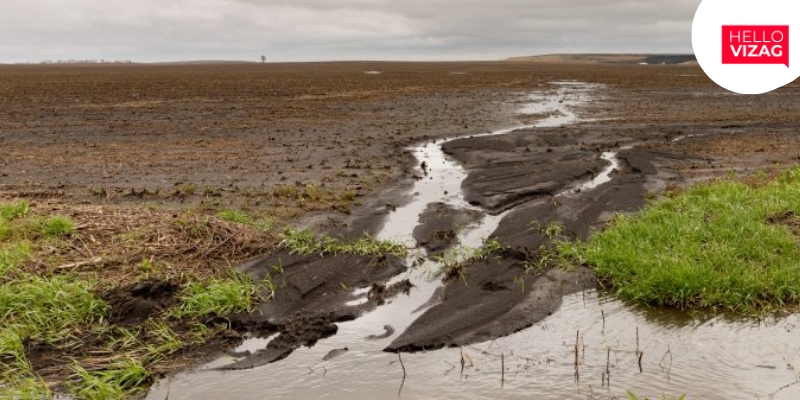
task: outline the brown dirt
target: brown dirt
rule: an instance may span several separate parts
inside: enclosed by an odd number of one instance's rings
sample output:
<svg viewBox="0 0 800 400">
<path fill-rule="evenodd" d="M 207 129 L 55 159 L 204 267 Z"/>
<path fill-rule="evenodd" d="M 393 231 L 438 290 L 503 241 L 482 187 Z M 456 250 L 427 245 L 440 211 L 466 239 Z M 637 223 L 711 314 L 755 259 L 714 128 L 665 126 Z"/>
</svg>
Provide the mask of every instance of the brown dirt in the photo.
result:
<svg viewBox="0 0 800 400">
<path fill-rule="evenodd" d="M 66 197 L 69 202 L 156 204 L 171 207 L 245 207 L 265 211 L 278 218 L 294 217 L 309 211 L 330 211 L 338 201 L 296 201 L 271 195 L 283 185 L 315 183 L 330 197 L 336 199 L 347 191 L 361 196 L 404 175 L 410 157 L 402 152 L 402 146 L 420 139 L 465 131 L 478 132 L 512 123 L 501 100 L 533 78 L 527 68 L 510 69 L 502 64 L 326 63 L 313 64 L 129 66 L 0 66 L 0 143 L 5 153 L 0 189 L 18 196 Z M 382 70 L 383 75 L 364 75 L 364 70 Z M 465 71 L 467 75 L 453 75 L 451 71 Z"/>
</svg>

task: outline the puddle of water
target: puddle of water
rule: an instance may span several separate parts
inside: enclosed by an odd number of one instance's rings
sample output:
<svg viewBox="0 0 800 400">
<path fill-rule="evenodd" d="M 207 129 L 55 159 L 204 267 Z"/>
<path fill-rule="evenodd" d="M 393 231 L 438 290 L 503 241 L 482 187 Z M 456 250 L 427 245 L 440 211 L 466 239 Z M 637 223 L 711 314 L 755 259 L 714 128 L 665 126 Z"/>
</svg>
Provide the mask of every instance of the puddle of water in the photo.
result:
<svg viewBox="0 0 800 400">
<path fill-rule="evenodd" d="M 795 381 L 797 373 L 788 367 L 796 360 L 800 366 L 800 351 L 794 345 L 800 332 L 800 318 L 794 316 L 764 324 L 740 323 L 714 319 L 704 322 L 681 321 L 673 315 L 642 312 L 590 291 L 566 297 L 560 311 L 520 333 L 462 349 L 449 349 L 402 355 L 402 367 L 396 355 L 381 351 L 430 306 L 441 283 L 436 275 L 440 266 L 420 252 L 409 257 L 409 265 L 422 258 L 425 262 L 392 280 L 410 279 L 415 286 L 409 296 L 402 296 L 354 321 L 339 324 L 339 332 L 308 349 L 298 349 L 285 360 L 251 370 L 237 371 L 200 370 L 184 373 L 154 387 L 146 399 L 214 399 L 220 397 L 243 399 L 279 398 L 298 399 L 377 399 L 398 396 L 409 399 L 524 399 L 600 399 L 623 398 L 627 389 L 646 396 L 687 393 L 698 398 L 755 398 L 796 399 L 800 394 L 800 385 L 790 386 L 768 398 L 772 392 Z M 391 213 L 378 237 L 414 246 L 412 233 L 420 214 L 431 202 L 443 202 L 456 207 L 475 208 L 464 201 L 460 187 L 467 171 L 442 152 L 440 143 L 424 143 L 412 149 L 419 162 L 426 162 L 427 175 L 413 185 L 414 200 Z M 593 86 L 574 82 L 559 82 L 556 94 L 532 95 L 522 112 L 547 116 L 529 127 L 557 126 L 574 122 L 579 118 L 570 110 L 589 100 Z M 503 215 L 489 215 L 460 234 L 461 247 L 477 247 L 497 226 Z M 601 155 L 609 164 L 595 178 L 567 191 L 587 191 L 609 181 L 619 162 L 614 151 Z M 345 347 L 350 350 L 334 359 L 322 361 L 327 352 Z M 368 341 L 367 336 L 384 334 L 386 324 L 396 331 L 386 338 Z M 578 381 L 575 377 L 576 332 L 581 339 L 578 345 Z M 263 340 L 244 344 L 251 351 L 268 343 Z M 367 293 L 365 288 L 354 290 L 354 304 Z M 479 136 L 506 134 L 518 127 L 489 133 Z M 640 371 L 637 349 L 643 353 Z M 502 373 L 501 354 L 506 366 Z M 408 374 L 403 382 L 403 366 Z"/>
<path fill-rule="evenodd" d="M 692 134 L 685 134 L 687 135 L 682 135 L 674 138 L 670 141 L 673 142 L 678 142 L 688 138 L 696 137 Z"/>
<path fill-rule="evenodd" d="M 765 399 L 784 400 L 800 398 L 800 385 L 785 386 L 796 382 L 797 373 L 790 364 L 800 365 L 800 350 L 797 345 L 800 328 L 800 318 L 795 316 L 758 323 L 732 322 L 719 318 L 698 322 L 678 315 L 631 308 L 612 298 L 586 292 L 565 297 L 563 305 L 557 313 L 517 334 L 468 347 L 401 355 L 407 374 L 400 398 L 409 399 L 564 399 L 623 399 L 628 389 L 642 396 L 688 393 L 691 399 Z M 320 342 L 313 350 L 295 352 L 286 360 L 253 370 L 228 372 L 202 371 L 172 379 L 169 389 L 169 399 L 211 399 L 223 397 L 246 400 L 263 398 L 308 399 L 381 399 L 398 397 L 403 374 L 397 355 L 380 352 L 380 344 L 371 345 L 369 341 L 330 361 L 321 361 L 326 352 L 342 346 L 332 338 Z M 578 331 L 580 336 L 578 355 L 579 381 L 575 381 L 575 344 Z M 167 391 L 162 387 L 151 392 L 149 399 L 163 399 Z M 501 384 L 501 353 L 505 362 L 505 382 Z M 637 328 L 639 349 L 642 353 L 640 373 L 637 349 Z M 461 369 L 462 349 L 465 362 L 463 373 Z"/>
</svg>

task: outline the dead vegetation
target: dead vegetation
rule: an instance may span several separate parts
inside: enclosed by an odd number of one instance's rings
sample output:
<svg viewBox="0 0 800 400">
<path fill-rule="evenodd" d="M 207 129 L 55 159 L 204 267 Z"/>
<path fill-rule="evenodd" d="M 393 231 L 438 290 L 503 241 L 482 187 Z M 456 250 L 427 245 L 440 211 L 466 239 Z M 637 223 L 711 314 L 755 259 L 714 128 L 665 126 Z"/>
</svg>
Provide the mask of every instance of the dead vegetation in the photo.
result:
<svg viewBox="0 0 800 400">
<path fill-rule="evenodd" d="M 32 204 L 36 212 L 68 216 L 75 223 L 75 232 L 58 244 L 46 244 L 34 249 L 31 260 L 23 265 L 24 269 L 36 274 L 63 273 L 92 274 L 97 276 L 101 287 L 107 288 L 142 277 L 170 279 L 187 275 L 203 278 L 218 276 L 229 273 L 230 268 L 250 258 L 268 253 L 274 248 L 277 238 L 273 232 L 258 229 L 248 224 L 233 222 L 191 211 L 172 211 L 92 205 L 77 205 L 52 202 Z"/>
</svg>

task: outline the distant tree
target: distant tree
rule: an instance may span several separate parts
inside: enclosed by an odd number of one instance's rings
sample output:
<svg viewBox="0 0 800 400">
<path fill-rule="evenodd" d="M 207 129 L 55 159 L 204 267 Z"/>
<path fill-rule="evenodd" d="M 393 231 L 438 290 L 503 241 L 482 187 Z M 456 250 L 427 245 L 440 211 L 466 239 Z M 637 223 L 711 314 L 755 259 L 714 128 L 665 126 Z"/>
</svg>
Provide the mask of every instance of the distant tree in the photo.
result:
<svg viewBox="0 0 800 400">
<path fill-rule="evenodd" d="M 261 55 L 260 58 L 262 63 L 266 63 L 267 57 L 265 55 Z"/>
</svg>

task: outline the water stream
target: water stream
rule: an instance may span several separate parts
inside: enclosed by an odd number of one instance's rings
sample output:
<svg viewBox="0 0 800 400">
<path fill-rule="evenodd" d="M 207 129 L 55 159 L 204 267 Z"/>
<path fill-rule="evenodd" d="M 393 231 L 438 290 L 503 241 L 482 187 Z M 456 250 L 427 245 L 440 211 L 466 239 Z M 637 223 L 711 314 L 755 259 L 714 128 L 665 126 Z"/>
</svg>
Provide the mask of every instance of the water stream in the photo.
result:
<svg viewBox="0 0 800 400">
<path fill-rule="evenodd" d="M 800 399 L 800 386 L 792 364 L 800 355 L 800 346 L 794 345 L 800 333 L 800 319 L 796 316 L 760 323 L 711 319 L 699 323 L 680 314 L 639 310 L 593 291 L 567 296 L 558 312 L 527 329 L 507 337 L 459 349 L 449 349 L 402 355 L 406 379 L 397 355 L 381 351 L 429 307 L 429 301 L 442 282 L 437 273 L 440 267 L 421 252 L 410 256 L 408 262 L 416 266 L 393 280 L 410 279 L 415 286 L 410 296 L 402 296 L 356 320 L 340 324 L 338 333 L 310 348 L 298 349 L 285 360 L 254 369 L 239 371 L 219 371 L 211 368 L 235 361 L 227 355 L 202 368 L 172 377 L 153 388 L 146 398 L 151 400 L 174 399 L 382 399 L 391 398 L 420 399 L 599 399 L 624 398 L 627 389 L 642 395 L 679 394 L 687 393 L 698 399 Z M 441 202 L 459 208 L 478 209 L 464 201 L 461 185 L 468 173 L 442 151 L 441 144 L 453 138 L 416 145 L 412 150 L 419 163 L 426 162 L 427 174 L 413 185 L 413 200 L 391 213 L 378 237 L 415 246 L 412 234 L 421 212 L 432 202 Z M 521 113 L 547 115 L 534 124 L 491 132 L 485 135 L 501 135 L 520 128 L 553 127 L 577 122 L 574 110 L 591 99 L 601 87 L 575 82 L 555 82 L 556 91 L 528 96 Z M 460 233 L 460 248 L 476 247 L 496 229 L 505 212 L 495 216 L 484 212 L 483 218 Z M 558 194 L 566 196 L 608 183 L 619 163 L 613 150 L 601 155 L 609 163 L 596 177 Z M 394 333 L 382 340 L 366 340 L 367 336 L 383 334 L 385 324 L 394 327 Z M 263 348 L 269 339 L 251 339 L 241 349 Z M 357 288 L 352 293 L 354 305 L 366 297 L 366 288 Z M 347 347 L 348 351 L 327 361 L 322 360 L 330 351 Z M 575 363 L 576 335 L 579 339 L 577 374 Z M 505 364 L 505 374 L 501 373 L 501 354 Z"/>
</svg>

